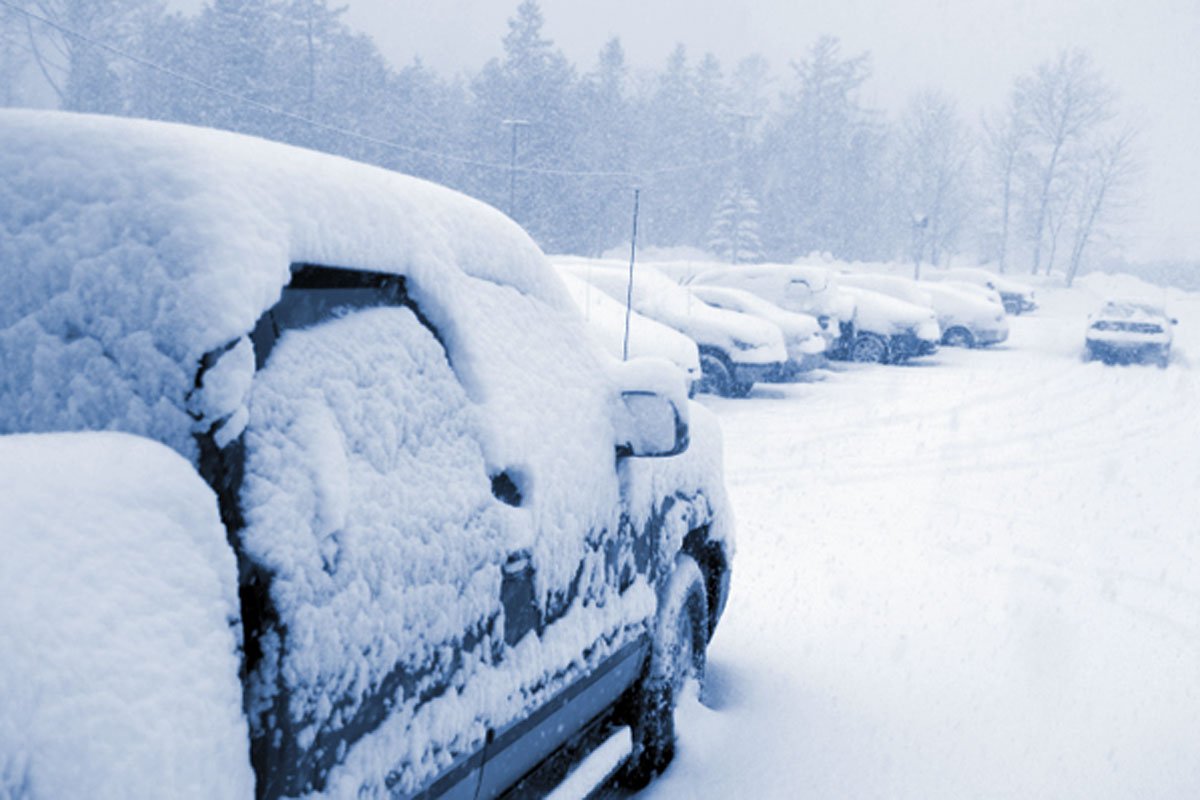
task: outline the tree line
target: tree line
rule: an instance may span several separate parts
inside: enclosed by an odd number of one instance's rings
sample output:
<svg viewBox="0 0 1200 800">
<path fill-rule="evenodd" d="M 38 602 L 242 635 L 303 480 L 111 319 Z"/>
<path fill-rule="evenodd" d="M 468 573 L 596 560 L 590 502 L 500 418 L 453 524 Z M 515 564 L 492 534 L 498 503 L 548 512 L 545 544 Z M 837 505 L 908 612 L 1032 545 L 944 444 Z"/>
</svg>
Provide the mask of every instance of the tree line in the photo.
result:
<svg viewBox="0 0 1200 800">
<path fill-rule="evenodd" d="M 1007 102 L 972 122 L 945 91 L 921 90 L 894 116 L 864 102 L 862 89 L 873 73 L 870 54 L 845 54 L 837 38 L 819 37 L 788 66 L 781 81 L 764 58 L 750 55 L 728 68 L 710 53 L 695 59 L 679 44 L 658 71 L 633 71 L 618 38 L 611 38 L 588 66 L 574 65 L 546 36 L 538 0 L 521 0 L 503 32 L 502 53 L 473 74 L 443 77 L 417 59 L 398 69 L 387 63 L 369 36 L 351 29 L 328 0 L 210 0 L 194 15 L 168 12 L 159 0 L 1 0 L 0 10 L 0 103 L 20 106 L 31 81 L 47 84 L 63 109 L 163 119 L 230 129 L 355 158 L 452 186 L 507 211 L 549 251 L 596 255 L 628 241 L 633 188 L 640 189 L 639 240 L 662 247 L 697 246 L 731 261 L 788 260 L 817 251 L 848 259 L 940 263 L 965 254 L 1002 271 L 1063 272 L 1070 278 L 1110 240 L 1130 199 L 1136 175 L 1135 132 L 1121 122 L 1114 92 L 1084 52 L 1061 52 L 1014 79 Z"/>
</svg>

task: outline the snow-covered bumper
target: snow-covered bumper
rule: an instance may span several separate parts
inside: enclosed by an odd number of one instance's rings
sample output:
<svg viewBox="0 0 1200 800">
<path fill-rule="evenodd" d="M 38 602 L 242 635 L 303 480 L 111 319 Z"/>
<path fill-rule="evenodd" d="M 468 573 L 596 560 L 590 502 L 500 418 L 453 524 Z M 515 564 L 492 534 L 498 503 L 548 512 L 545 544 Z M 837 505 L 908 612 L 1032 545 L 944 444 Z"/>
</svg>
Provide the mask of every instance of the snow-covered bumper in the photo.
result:
<svg viewBox="0 0 1200 800">
<path fill-rule="evenodd" d="M 1169 355 L 1170 342 L 1122 339 L 1101 339 L 1089 337 L 1086 341 L 1087 354 L 1089 358 L 1101 360 L 1107 363 L 1144 363 L 1165 361 Z"/>
<path fill-rule="evenodd" d="M 778 380 L 779 376 L 783 375 L 788 368 L 789 362 L 773 362 L 757 364 L 753 363 L 733 363 L 733 376 L 736 382 L 743 384 L 750 384 Z"/>
<path fill-rule="evenodd" d="M 891 335 L 888 342 L 890 357 L 892 361 L 899 361 L 932 354 L 937 351 L 940 338 L 940 329 L 935 321 L 900 333 Z"/>
<path fill-rule="evenodd" d="M 978 329 L 974 332 L 977 344 L 983 346 L 997 344 L 1006 341 L 1009 335 L 1009 330 L 1007 324 L 1001 327 Z"/>
</svg>

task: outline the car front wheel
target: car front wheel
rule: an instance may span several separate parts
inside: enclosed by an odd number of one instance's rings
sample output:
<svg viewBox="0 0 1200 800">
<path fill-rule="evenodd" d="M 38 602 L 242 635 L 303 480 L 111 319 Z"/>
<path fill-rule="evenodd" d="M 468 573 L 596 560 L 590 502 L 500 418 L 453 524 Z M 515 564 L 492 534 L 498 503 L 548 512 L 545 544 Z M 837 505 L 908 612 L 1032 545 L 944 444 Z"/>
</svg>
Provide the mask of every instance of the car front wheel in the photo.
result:
<svg viewBox="0 0 1200 800">
<path fill-rule="evenodd" d="M 885 363 L 887 355 L 887 347 L 885 343 L 880 337 L 869 334 L 860 334 L 852 346 L 850 355 L 852 361 L 866 363 Z"/>
<path fill-rule="evenodd" d="M 700 357 L 701 377 L 696 386 L 697 393 L 706 393 L 726 397 L 731 395 L 735 381 L 730 367 L 726 360 L 716 353 L 705 350 L 701 350 Z"/>
<path fill-rule="evenodd" d="M 975 347 L 975 340 L 970 331 L 960 325 L 947 330 L 943 337 L 943 344 L 954 347 L 971 348 Z"/>
<path fill-rule="evenodd" d="M 675 708 L 684 687 L 690 680 L 700 681 L 703 677 L 708 626 L 708 602 L 703 573 L 695 560 L 689 556 L 679 555 L 657 616 L 655 637 L 643 676 L 631 691 L 628 704 L 631 713 L 632 751 L 623 770 L 623 782 L 630 788 L 641 788 L 669 764 L 674 755 L 675 735 Z"/>
</svg>

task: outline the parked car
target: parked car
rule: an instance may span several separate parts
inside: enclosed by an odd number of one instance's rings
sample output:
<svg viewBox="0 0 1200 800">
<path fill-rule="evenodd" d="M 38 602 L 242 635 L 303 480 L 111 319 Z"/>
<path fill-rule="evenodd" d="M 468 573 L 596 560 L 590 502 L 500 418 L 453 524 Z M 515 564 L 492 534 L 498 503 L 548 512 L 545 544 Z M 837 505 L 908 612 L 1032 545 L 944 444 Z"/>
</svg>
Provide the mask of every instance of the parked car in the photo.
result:
<svg viewBox="0 0 1200 800">
<path fill-rule="evenodd" d="M 699 347 L 702 378 L 696 390 L 731 397 L 745 397 L 755 382 L 767 380 L 780 371 L 787 357 L 783 336 L 778 327 L 764 320 L 741 313 L 715 308 L 705 303 L 688 290 L 650 267 L 643 265 L 636 268 L 631 297 L 632 308 L 642 314 L 672 327 L 693 339 Z M 561 268 L 593 285 L 619 302 L 625 303 L 629 288 L 628 269 L 583 260 L 559 259 L 555 261 Z"/>
<path fill-rule="evenodd" d="M 1008 336 L 1008 324 L 1003 307 L 992 303 L 976 294 L 958 289 L 950 285 L 936 282 L 919 282 L 899 276 L 867 273 L 843 273 L 838 277 L 842 284 L 876 291 L 913 304 L 931 308 L 935 313 L 942 332 L 941 345 L 967 347 L 985 346 L 1005 341 Z"/>
<path fill-rule="evenodd" d="M 999 293 L 1007 313 L 1017 315 L 1037 309 L 1035 291 L 1030 287 L 1006 276 L 1002 276 L 980 268 L 963 268 L 931 269 L 923 277 L 933 280 L 951 280 L 971 283 L 993 289 Z"/>
<path fill-rule="evenodd" d="M 857 333 L 845 356 L 852 361 L 891 364 L 902 363 L 914 357 L 930 355 L 936 352 L 941 336 L 941 331 L 933 311 L 927 306 L 916 305 L 878 292 L 853 286 L 842 285 L 841 290 L 850 294 L 855 300 Z"/>
<path fill-rule="evenodd" d="M 683 374 L 690 390 L 700 379 L 701 375 L 698 347 L 693 340 L 672 328 L 629 309 L 628 356 L 632 358 L 644 357 L 665 359 L 676 366 Z M 609 354 L 618 359 L 624 359 L 626 352 L 626 308 L 603 292 L 568 272 L 559 269 L 560 275 L 574 302 L 581 312 L 593 336 Z"/>
<path fill-rule="evenodd" d="M 539 793 L 536 780 L 574 742 L 623 724 L 633 731 L 626 772 L 636 783 L 661 770 L 672 754 L 675 697 L 682 680 L 702 670 L 704 652 L 728 596 L 733 534 L 720 470 L 720 433 L 712 414 L 688 401 L 678 373 L 646 360 L 619 364 L 595 346 L 560 280 L 532 240 L 503 213 L 445 188 L 367 165 L 240 135 L 173 124 L 60 113 L 0 110 L 0 277 L 0 433 L 119 431 L 161 442 L 184 458 L 211 489 L 238 575 L 236 621 L 224 620 L 216 604 L 196 643 L 226 649 L 225 680 L 239 681 L 249 740 L 219 743 L 213 751 L 248 753 L 258 797 L 485 797 Z M 77 762 L 99 765 L 99 773 L 73 771 L 79 796 L 122 796 L 117 763 L 60 749 L 0 753 L 0 794 L 22 793 Z M 0 731 L 86 724 L 52 717 L 55 685 L 38 677 L 63 667 L 40 663 L 0 704 Z M 80 748 L 109 753 L 124 729 L 106 725 L 107 695 L 78 710 L 102 736 L 74 738 Z M 71 562 L 87 555 L 63 550 L 42 566 L 46 592 L 71 591 Z M 193 617 L 187 602 L 214 603 L 211 595 L 148 585 L 161 594 L 161 613 Z M 194 774 L 193 749 L 177 752 L 164 741 L 158 772 Z M 0 530 L 0 551 L 40 538 L 6 519 Z M 13 641 L 14 595 L 0 592 L 0 641 Z M 157 684 L 173 675 L 139 672 L 145 695 L 190 689 Z M 70 639 L 53 619 L 43 627 L 15 623 L 23 634 Z M 123 450 L 77 479 L 107 481 Z M 162 795 L 215 796 L 216 788 L 167 786 Z M 121 605 L 76 606 L 72 625 Z M 76 495 L 71 489 L 38 495 L 50 507 Z M 237 764 L 205 763 L 214 782 Z M 189 652 L 174 638 L 162 639 L 163 654 Z"/>
<path fill-rule="evenodd" d="M 808 314 L 816 318 L 828 337 L 827 355 L 834 358 L 846 358 L 857 336 L 854 298 L 839 290 L 835 274 L 827 268 L 801 265 L 757 264 L 731 267 L 703 268 L 692 274 L 678 276 L 689 286 L 718 286 L 744 290 L 787 311 Z"/>
<path fill-rule="evenodd" d="M 1111 299 L 1089 317 L 1085 345 L 1085 360 L 1100 360 L 1107 364 L 1139 362 L 1154 363 L 1164 368 L 1169 364 L 1173 335 L 1173 327 L 1178 321 L 1168 316 L 1160 305 L 1140 299 Z"/>
<path fill-rule="evenodd" d="M 825 362 L 824 355 L 828 345 L 834 337 L 827 329 L 823 329 L 816 318 L 809 314 L 787 311 L 747 291 L 717 286 L 693 285 L 688 288 L 699 298 L 713 307 L 739 312 L 763 319 L 777 326 L 783 334 L 788 357 L 779 373 L 771 376 L 772 380 L 787 381 Z"/>
</svg>

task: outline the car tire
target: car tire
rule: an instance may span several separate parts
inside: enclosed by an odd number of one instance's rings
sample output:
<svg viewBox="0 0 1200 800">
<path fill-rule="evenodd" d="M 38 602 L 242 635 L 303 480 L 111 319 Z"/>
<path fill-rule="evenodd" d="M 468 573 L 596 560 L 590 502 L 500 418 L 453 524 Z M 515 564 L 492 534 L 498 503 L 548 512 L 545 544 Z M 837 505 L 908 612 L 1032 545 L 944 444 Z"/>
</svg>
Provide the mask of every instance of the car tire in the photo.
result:
<svg viewBox="0 0 1200 800">
<path fill-rule="evenodd" d="M 974 336 L 969 330 L 961 326 L 955 326 L 947 330 L 944 334 L 942 339 L 942 343 L 947 346 L 969 348 L 974 348 L 976 345 Z"/>
<path fill-rule="evenodd" d="M 1003 302 L 1004 309 L 1009 315 L 1020 316 L 1023 310 L 1021 303 L 1012 301 Z"/>
<path fill-rule="evenodd" d="M 887 344 L 882 338 L 874 334 L 862 333 L 856 339 L 851 347 L 850 354 L 850 360 L 861 363 L 887 363 Z"/>
<path fill-rule="evenodd" d="M 655 637 L 641 678 L 630 691 L 626 704 L 632 735 L 632 750 L 622 770 L 621 781 L 629 789 L 640 789 L 665 769 L 675 754 L 675 708 L 684 685 L 691 679 L 702 681 L 705 663 L 705 650 L 709 632 L 707 591 L 703 573 L 695 560 L 688 555 L 679 555 L 667 585 L 656 621 Z"/>
<path fill-rule="evenodd" d="M 701 350 L 700 355 L 701 378 L 696 385 L 696 394 L 707 393 L 725 397 L 732 396 L 734 381 L 731 368 L 726 359 L 716 352 L 705 350 Z"/>
</svg>

